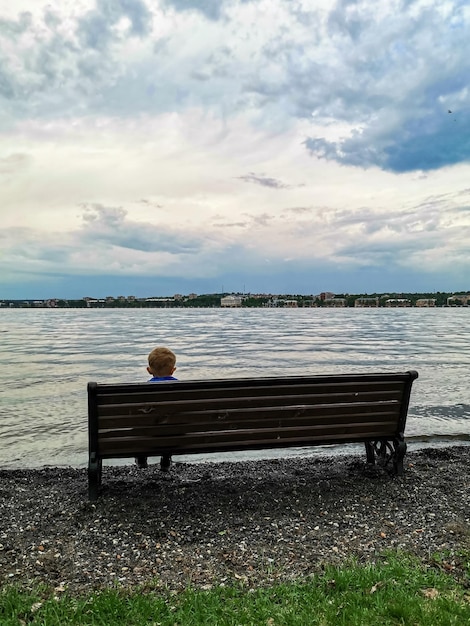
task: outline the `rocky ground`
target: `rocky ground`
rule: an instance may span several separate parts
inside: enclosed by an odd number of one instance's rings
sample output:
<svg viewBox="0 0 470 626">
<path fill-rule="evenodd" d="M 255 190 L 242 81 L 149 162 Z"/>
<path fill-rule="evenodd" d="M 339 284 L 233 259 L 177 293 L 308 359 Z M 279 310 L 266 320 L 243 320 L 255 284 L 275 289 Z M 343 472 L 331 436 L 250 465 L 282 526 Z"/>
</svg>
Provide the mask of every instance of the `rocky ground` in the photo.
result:
<svg viewBox="0 0 470 626">
<path fill-rule="evenodd" d="M 353 556 L 363 563 L 380 559 L 387 550 L 404 550 L 463 579 L 465 575 L 459 554 L 470 547 L 470 446 L 420 450 L 407 455 L 404 477 L 392 477 L 385 468 L 365 465 L 365 455 L 224 463 L 175 464 L 167 475 L 155 464 L 142 471 L 132 466 L 104 467 L 102 496 L 95 503 L 88 502 L 86 469 L 60 468 L 0 471 L 0 584 L 15 582 L 27 586 L 38 580 L 61 590 L 81 593 L 114 585 L 132 586 L 139 584 L 178 590 L 188 585 L 203 588 L 236 582 L 251 587 L 302 577 L 322 570 L 326 563 L 340 563 Z M 432 556 L 437 552 L 446 555 L 438 562 Z"/>
</svg>

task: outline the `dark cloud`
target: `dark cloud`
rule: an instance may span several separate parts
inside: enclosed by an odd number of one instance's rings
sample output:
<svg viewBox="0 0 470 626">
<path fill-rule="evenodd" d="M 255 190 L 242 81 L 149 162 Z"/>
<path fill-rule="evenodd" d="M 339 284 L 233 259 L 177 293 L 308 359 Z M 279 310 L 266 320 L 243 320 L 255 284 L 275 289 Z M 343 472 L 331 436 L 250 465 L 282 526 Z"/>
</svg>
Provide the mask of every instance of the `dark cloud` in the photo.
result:
<svg viewBox="0 0 470 626">
<path fill-rule="evenodd" d="M 258 175 L 252 172 L 248 174 L 243 176 L 238 177 L 238 179 L 248 182 L 253 183 L 272 188 L 278 189 L 282 189 L 291 188 L 291 186 L 286 184 L 279 180 L 274 178 L 268 177 L 263 174 Z"/>
<path fill-rule="evenodd" d="M 225 12 L 226 7 L 237 4 L 245 4 L 257 1 L 255 0 L 162 0 L 163 6 L 170 7 L 179 12 L 184 12 L 191 11 L 200 13 L 206 18 L 213 21 L 216 21 L 222 18 Z"/>
<path fill-rule="evenodd" d="M 45 264 L 51 263 L 56 264 L 60 267 L 66 267 L 71 254 L 75 249 L 67 236 L 57 239 L 50 233 L 46 233 L 26 227 L 13 227 L 0 230 L 0 237 L 1 247 L 12 261 L 12 265 L 18 272 L 27 271 L 33 273 L 42 273 L 46 271 Z"/>
<path fill-rule="evenodd" d="M 123 248 L 127 248 L 144 252 L 168 252 L 174 254 L 188 254 L 201 250 L 202 242 L 193 236 L 167 226 L 150 223 L 135 222 L 128 218 L 128 212 L 120 207 L 108 207 L 98 204 L 94 204 L 86 207 L 83 214 L 84 228 L 80 237 L 85 236 L 87 240 Z"/>
<path fill-rule="evenodd" d="M 407 242 L 402 241 L 398 238 L 391 237 L 386 241 L 375 242 L 371 240 L 357 240 L 345 245 L 341 244 L 336 252 L 337 258 L 341 258 L 349 260 L 353 264 L 365 266 L 372 266 L 384 268 L 392 266 L 398 266 L 404 263 L 411 263 L 411 260 L 419 250 L 414 239 Z M 427 251 L 431 248 L 428 241 Z M 436 248 L 438 243 L 436 239 Z"/>
<path fill-rule="evenodd" d="M 171 7 L 178 11 L 196 11 L 204 15 L 209 20 L 219 20 L 224 10 L 224 5 L 227 4 L 227 0 L 163 0 L 163 6 Z"/>
<path fill-rule="evenodd" d="M 92 274 L 100 267 L 112 266 L 110 273 L 115 275 L 140 272 L 145 275 L 152 272 L 154 253 L 166 253 L 166 265 L 153 268 L 154 275 L 178 272 L 197 273 L 198 256 L 204 257 L 205 237 L 198 239 L 191 233 L 185 233 L 169 226 L 153 223 L 140 223 L 129 219 L 127 211 L 119 207 L 108 207 L 97 204 L 84 207 L 82 228 L 58 233 L 51 228 L 46 231 L 23 227 L 12 227 L 0 229 L 0 276 L 5 267 L 9 275 L 18 275 L 23 272 L 45 276 L 52 271 L 72 276 L 83 271 Z M 213 263 L 209 263 L 209 267 L 215 267 Z"/>
<path fill-rule="evenodd" d="M 397 172 L 413 171 L 418 169 L 426 171 L 436 169 L 470 160 L 470 121 L 467 117 L 465 122 L 457 127 L 451 125 L 443 124 L 433 132 L 429 133 L 424 132 L 404 133 L 404 139 L 385 148 L 385 168 Z M 470 105 L 468 110 L 470 114 Z"/>
<path fill-rule="evenodd" d="M 106 48 L 110 41 L 119 38 L 113 27 L 124 17 L 131 22 L 126 34 L 141 37 L 150 32 L 151 28 L 152 16 L 146 4 L 141 0 L 115 0 L 111 2 L 104 0 L 96 0 L 96 7 L 79 20 L 77 31 L 78 37 L 85 45 L 98 50 Z"/>
<path fill-rule="evenodd" d="M 246 228 L 250 225 L 248 221 L 240 222 L 242 221 L 238 222 L 226 222 L 216 223 L 212 224 L 213 227 L 218 228 Z"/>
<path fill-rule="evenodd" d="M 254 225 L 256 225 L 264 227 L 268 226 L 274 219 L 275 221 L 275 216 L 267 214 L 268 213 L 262 213 L 264 214 L 256 215 L 252 215 L 251 217 L 253 221 Z"/>
<path fill-rule="evenodd" d="M 368 168 L 374 166 L 398 173 L 419 170 L 428 171 L 470 160 L 470 118 L 466 118 L 459 126 L 450 124 L 446 117 L 442 122 L 438 121 L 427 130 L 419 123 L 410 122 L 403 127 L 397 136 L 374 138 L 370 132 L 356 132 L 349 138 L 337 141 L 328 141 L 322 138 L 306 138 L 305 143 L 308 150 L 318 158 L 337 161 L 342 164 Z"/>
<path fill-rule="evenodd" d="M 102 50 L 107 48 L 109 44 L 115 37 L 111 29 L 112 25 L 108 23 L 106 17 L 100 14 L 91 12 L 80 20 L 80 24 L 77 31 L 80 42 L 82 45 L 98 50 Z"/>
</svg>

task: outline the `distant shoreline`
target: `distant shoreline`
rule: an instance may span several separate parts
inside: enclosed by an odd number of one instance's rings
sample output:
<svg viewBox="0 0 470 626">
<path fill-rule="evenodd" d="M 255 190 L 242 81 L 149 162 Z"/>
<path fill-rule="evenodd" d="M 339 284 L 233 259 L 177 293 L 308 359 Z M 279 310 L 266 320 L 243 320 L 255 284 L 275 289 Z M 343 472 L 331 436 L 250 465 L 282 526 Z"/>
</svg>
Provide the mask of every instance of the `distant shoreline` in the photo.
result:
<svg viewBox="0 0 470 626">
<path fill-rule="evenodd" d="M 133 296 L 119 296 L 71 298 L 21 299 L 0 299 L 0 309 L 17 308 L 162 308 L 298 308 L 406 308 L 413 307 L 430 308 L 453 307 L 468 307 L 470 303 L 470 294 L 462 292 L 434 292 L 354 294 L 337 294 L 327 291 L 316 295 L 311 294 L 233 293 L 225 293 L 199 294 L 193 293 L 185 295 L 139 297 Z"/>
</svg>

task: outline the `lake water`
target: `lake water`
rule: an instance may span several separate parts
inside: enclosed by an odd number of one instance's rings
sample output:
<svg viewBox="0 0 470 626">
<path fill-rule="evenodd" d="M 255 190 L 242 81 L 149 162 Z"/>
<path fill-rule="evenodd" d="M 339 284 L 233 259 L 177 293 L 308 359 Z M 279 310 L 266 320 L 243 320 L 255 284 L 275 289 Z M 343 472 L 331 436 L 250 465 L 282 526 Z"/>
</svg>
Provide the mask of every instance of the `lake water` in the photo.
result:
<svg viewBox="0 0 470 626">
<path fill-rule="evenodd" d="M 402 309 L 307 309 L 20 309 L 0 310 L 0 467 L 7 468 L 58 465 L 86 466 L 87 460 L 87 382 L 137 382 L 147 380 L 146 359 L 148 352 L 157 345 L 168 345 L 177 355 L 177 378 L 188 379 L 263 376 L 418 370 L 419 378 L 414 384 L 406 432 L 409 442 L 462 442 L 470 440 L 470 391 L 469 382 L 470 354 L 470 308 Z M 289 450 L 288 455 L 305 454 L 303 450 Z M 233 453 L 222 458 L 239 459 L 241 454 Z M 250 458 L 267 456 L 263 453 L 250 453 Z"/>
</svg>

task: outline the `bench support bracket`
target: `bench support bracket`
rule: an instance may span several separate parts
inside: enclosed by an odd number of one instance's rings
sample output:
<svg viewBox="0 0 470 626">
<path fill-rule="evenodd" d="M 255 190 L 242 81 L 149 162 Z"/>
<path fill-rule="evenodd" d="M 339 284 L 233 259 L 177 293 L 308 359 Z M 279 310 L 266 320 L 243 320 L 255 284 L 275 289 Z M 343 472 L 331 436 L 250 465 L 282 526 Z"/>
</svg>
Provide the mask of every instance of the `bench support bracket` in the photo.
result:
<svg viewBox="0 0 470 626">
<path fill-rule="evenodd" d="M 403 461 L 407 449 L 407 445 L 404 439 L 396 438 L 391 441 L 387 440 L 370 441 L 365 443 L 367 462 L 371 464 L 375 464 L 376 457 L 381 466 L 386 467 L 391 462 L 393 466 L 393 470 L 396 475 L 403 475 L 404 471 Z"/>
</svg>

